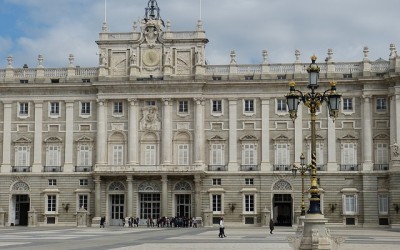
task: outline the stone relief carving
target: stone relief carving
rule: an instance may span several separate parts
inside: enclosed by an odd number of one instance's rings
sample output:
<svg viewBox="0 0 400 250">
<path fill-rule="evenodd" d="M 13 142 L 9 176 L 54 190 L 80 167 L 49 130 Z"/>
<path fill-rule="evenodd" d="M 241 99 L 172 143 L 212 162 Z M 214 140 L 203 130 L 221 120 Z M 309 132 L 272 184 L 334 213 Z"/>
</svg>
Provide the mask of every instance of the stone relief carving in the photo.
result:
<svg viewBox="0 0 400 250">
<path fill-rule="evenodd" d="M 148 181 L 140 184 L 138 188 L 139 192 L 159 192 L 161 191 L 160 186 L 159 184 L 154 182 Z"/>
<path fill-rule="evenodd" d="M 11 190 L 14 191 L 30 191 L 29 185 L 27 183 L 20 181 L 16 183 L 12 186 Z"/>
<path fill-rule="evenodd" d="M 160 130 L 160 120 L 158 116 L 158 108 L 156 107 L 146 107 L 142 109 L 142 118 L 140 121 L 140 126 L 141 130 Z"/>
<path fill-rule="evenodd" d="M 280 180 L 274 184 L 273 189 L 274 190 L 292 190 L 292 186 L 287 181 L 283 180 Z"/>
</svg>

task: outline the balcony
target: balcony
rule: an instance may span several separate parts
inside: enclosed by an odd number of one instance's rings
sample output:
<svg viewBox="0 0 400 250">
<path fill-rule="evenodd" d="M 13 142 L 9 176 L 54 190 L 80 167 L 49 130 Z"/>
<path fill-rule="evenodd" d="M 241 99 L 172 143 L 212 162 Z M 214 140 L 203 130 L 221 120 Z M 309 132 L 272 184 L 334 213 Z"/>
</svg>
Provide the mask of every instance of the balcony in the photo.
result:
<svg viewBox="0 0 400 250">
<path fill-rule="evenodd" d="M 357 164 L 341 164 L 339 167 L 339 171 L 359 171 L 359 166 L 361 165 Z"/>
<path fill-rule="evenodd" d="M 227 166 L 225 165 L 208 165 L 208 171 L 227 171 Z"/>
<path fill-rule="evenodd" d="M 31 166 L 12 166 L 12 172 L 31 172 Z"/>
<path fill-rule="evenodd" d="M 273 171 L 291 171 L 291 165 L 275 164 L 273 166 Z"/>
<path fill-rule="evenodd" d="M 240 171 L 259 171 L 258 166 L 259 165 L 241 165 L 240 167 Z"/>
<path fill-rule="evenodd" d="M 134 172 L 146 173 L 147 172 L 185 172 L 204 171 L 204 170 L 203 166 L 199 165 L 95 165 L 93 171 L 96 172 L 111 172 L 115 173 Z"/>
<path fill-rule="evenodd" d="M 44 166 L 44 172 L 62 172 L 62 167 L 60 166 Z"/>
<path fill-rule="evenodd" d="M 373 170 L 376 171 L 385 171 L 389 170 L 389 164 L 374 164 L 373 166 Z"/>
<path fill-rule="evenodd" d="M 92 166 L 75 166 L 75 172 L 91 172 L 93 168 Z"/>
</svg>

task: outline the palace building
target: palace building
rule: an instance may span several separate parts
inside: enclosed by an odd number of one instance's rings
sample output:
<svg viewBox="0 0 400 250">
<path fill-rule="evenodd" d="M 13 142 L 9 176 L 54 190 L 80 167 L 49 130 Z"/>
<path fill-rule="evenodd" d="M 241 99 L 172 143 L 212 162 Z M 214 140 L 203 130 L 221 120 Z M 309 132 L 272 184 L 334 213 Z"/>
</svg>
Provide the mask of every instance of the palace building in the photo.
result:
<svg viewBox="0 0 400 250">
<path fill-rule="evenodd" d="M 294 62 L 289 64 L 269 64 L 267 51 L 260 52 L 260 64 L 242 65 L 237 63 L 235 51 L 230 53 L 230 63 L 226 65 L 206 65 L 205 46 L 209 42 L 200 20 L 195 31 L 171 31 L 171 22 L 162 20 L 157 1 L 150 0 L 145 8 L 144 18 L 126 33 L 111 33 L 104 22 L 98 40 L 99 64 L 89 68 L 75 66 L 74 55 L 69 55 L 69 65 L 64 68 L 44 68 L 44 57 L 39 55 L 36 68 L 14 68 L 11 55 L 5 68 L 0 71 L 0 226 L 21 225 L 34 226 L 98 226 L 101 216 L 110 225 L 121 225 L 122 218 L 139 216 L 141 224 L 145 224 L 147 218 L 172 217 L 197 217 L 206 226 L 212 226 L 222 215 L 227 225 L 266 226 L 271 216 L 278 225 L 289 226 L 296 225 L 300 214 L 302 188 L 300 175 L 292 176 L 292 164 L 299 165 L 301 153 L 306 156 L 306 162 L 310 164 L 310 115 L 307 107 L 300 107 L 294 123 L 288 113 L 285 95 L 289 92 L 289 81 L 295 81 L 297 88 L 307 90 L 308 75 L 306 69 L 310 62 L 301 62 L 299 50 L 294 51 Z M 330 81 L 337 81 L 337 90 L 342 96 L 339 116 L 333 122 L 324 102 L 318 111 L 316 127 L 318 183 L 321 194 L 321 210 L 330 225 L 367 227 L 372 226 L 400 227 L 400 133 L 397 129 L 400 125 L 400 58 L 393 43 L 388 49 L 389 58 L 370 61 L 368 47 L 361 51 L 359 62 L 335 62 L 332 49 L 327 51 L 326 60 L 316 61 L 320 68 L 320 92 L 330 88 Z M 309 174 L 305 175 L 305 190 L 310 187 Z"/>
</svg>

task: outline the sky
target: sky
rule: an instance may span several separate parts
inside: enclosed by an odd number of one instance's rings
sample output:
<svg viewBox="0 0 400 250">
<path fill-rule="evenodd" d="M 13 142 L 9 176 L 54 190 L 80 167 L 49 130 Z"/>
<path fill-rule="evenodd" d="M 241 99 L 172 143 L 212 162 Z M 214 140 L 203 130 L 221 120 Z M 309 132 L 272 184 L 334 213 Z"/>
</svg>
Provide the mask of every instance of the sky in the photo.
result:
<svg viewBox="0 0 400 250">
<path fill-rule="evenodd" d="M 301 50 L 301 62 L 310 62 L 310 56 L 314 54 L 323 62 L 327 55 L 328 49 L 333 49 L 333 59 L 337 62 L 351 62 L 362 61 L 364 45 L 369 47 L 369 60 L 383 59 L 388 60 L 390 52 L 389 48 L 392 43 L 400 47 L 400 0 L 157 0 L 164 21 L 171 20 L 171 31 L 196 31 L 197 20 L 201 17 L 206 35 L 209 41 L 206 47 L 206 59 L 209 65 L 222 64 L 230 64 L 230 51 L 235 50 L 238 64 L 260 64 L 262 60 L 262 50 L 268 50 L 268 63 L 293 63 L 295 59 L 295 49 Z M 0 68 L 7 67 L 7 56 L 12 55 L 14 59 L 14 67 L 18 68 L 26 64 L 30 67 L 36 67 L 38 54 L 42 54 L 44 58 L 43 65 L 48 68 L 55 67 L 66 67 L 68 63 L 68 56 L 71 52 L 75 57 L 75 64 L 84 67 L 98 67 L 98 49 L 95 43 L 106 15 L 109 32 L 130 32 L 134 21 L 143 18 L 149 0 L 4 0 L 0 0 Z M 107 2 L 107 10 L 105 13 L 105 1 Z"/>
</svg>

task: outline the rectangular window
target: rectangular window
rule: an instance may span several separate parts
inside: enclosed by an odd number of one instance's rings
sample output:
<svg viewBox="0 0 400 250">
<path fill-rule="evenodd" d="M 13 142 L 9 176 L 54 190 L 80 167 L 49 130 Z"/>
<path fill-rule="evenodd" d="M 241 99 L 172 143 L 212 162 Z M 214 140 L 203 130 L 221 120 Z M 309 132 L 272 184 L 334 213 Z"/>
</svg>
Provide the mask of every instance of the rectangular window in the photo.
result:
<svg viewBox="0 0 400 250">
<path fill-rule="evenodd" d="M 221 144 L 212 144 L 211 153 L 211 165 L 224 165 L 223 158 L 224 160 L 223 153 L 223 145 Z"/>
<path fill-rule="evenodd" d="M 245 208 L 245 212 L 254 212 L 254 195 L 245 195 L 245 202 L 244 206 Z"/>
<path fill-rule="evenodd" d="M 287 104 L 285 99 L 278 99 L 277 102 L 277 112 L 286 112 L 287 110 Z"/>
<path fill-rule="evenodd" d="M 388 195 L 379 195 L 378 198 L 379 214 L 388 214 L 389 209 L 388 208 L 389 203 L 389 199 Z"/>
<path fill-rule="evenodd" d="M 154 145 L 146 145 L 145 148 L 145 165 L 152 165 L 152 166 L 156 165 L 156 146 Z"/>
<path fill-rule="evenodd" d="M 244 112 L 249 113 L 253 113 L 254 111 L 254 100 L 244 100 Z"/>
<path fill-rule="evenodd" d="M 123 114 L 123 103 L 121 102 L 114 102 L 114 106 L 113 113 L 116 114 Z"/>
<path fill-rule="evenodd" d="M 57 199 L 56 195 L 47 195 L 47 212 L 56 212 L 57 203 Z"/>
<path fill-rule="evenodd" d="M 20 102 L 19 105 L 19 115 L 22 116 L 28 116 L 29 112 L 29 103 L 27 102 Z"/>
<path fill-rule="evenodd" d="M 49 145 L 47 148 L 46 166 L 61 166 L 60 151 L 60 147 L 58 146 L 53 145 Z"/>
<path fill-rule="evenodd" d="M 122 165 L 123 163 L 123 145 L 113 145 L 113 165 Z"/>
<path fill-rule="evenodd" d="M 78 197 L 79 200 L 78 209 L 83 208 L 86 210 L 88 210 L 88 195 L 84 194 L 80 195 Z"/>
<path fill-rule="evenodd" d="M 79 179 L 79 185 L 82 186 L 88 186 L 88 179 Z"/>
<path fill-rule="evenodd" d="M 353 111 L 353 103 L 352 98 L 343 98 L 343 111 Z"/>
<path fill-rule="evenodd" d="M 215 113 L 222 113 L 222 100 L 213 100 L 212 103 L 212 112 Z"/>
<path fill-rule="evenodd" d="M 149 100 L 145 102 L 145 106 L 156 106 L 156 102 L 153 100 Z"/>
<path fill-rule="evenodd" d="M 55 179 L 48 179 L 48 185 L 51 186 L 56 186 L 57 184 L 57 180 Z"/>
<path fill-rule="evenodd" d="M 213 212 L 219 212 L 223 211 L 221 210 L 222 206 L 221 201 L 222 203 L 222 196 L 218 194 L 213 194 L 212 197 L 212 206 Z"/>
<path fill-rule="evenodd" d="M 220 178 L 216 178 L 212 179 L 212 185 L 221 185 L 222 182 Z"/>
<path fill-rule="evenodd" d="M 357 199 L 356 195 L 345 195 L 344 199 L 344 213 L 347 214 L 355 214 L 357 211 Z"/>
<path fill-rule="evenodd" d="M 376 155 L 376 159 L 375 163 L 378 164 L 388 164 L 389 162 L 389 145 L 386 143 L 379 143 L 375 144 L 377 145 Z"/>
<path fill-rule="evenodd" d="M 92 166 L 92 153 L 90 148 L 89 145 L 81 145 L 79 146 L 78 159 L 78 166 Z"/>
<path fill-rule="evenodd" d="M 252 178 L 245 178 L 245 185 L 254 185 L 254 179 Z"/>
<path fill-rule="evenodd" d="M 51 102 L 50 105 L 50 115 L 59 115 L 60 113 L 60 103 L 58 102 Z"/>
<path fill-rule="evenodd" d="M 288 145 L 286 144 L 277 144 L 276 147 L 276 155 L 275 164 L 280 165 L 289 165 L 288 152 Z"/>
<path fill-rule="evenodd" d="M 343 143 L 342 148 L 342 164 L 345 165 L 353 165 L 357 164 L 356 159 L 356 155 L 355 144 L 353 143 Z"/>
<path fill-rule="evenodd" d="M 30 166 L 30 157 L 29 159 L 30 153 L 30 148 L 27 146 L 18 146 L 16 147 L 15 160 L 15 166 Z"/>
<path fill-rule="evenodd" d="M 256 145 L 252 144 L 244 144 L 242 148 L 243 148 L 243 165 L 255 165 L 257 164 L 256 153 Z"/>
<path fill-rule="evenodd" d="M 185 101 L 179 101 L 178 104 L 178 111 L 179 113 L 183 113 L 187 114 L 188 112 L 188 101 L 184 100 Z"/>
<path fill-rule="evenodd" d="M 377 98 L 376 101 L 376 110 L 379 111 L 386 111 L 387 109 L 387 102 L 385 98 Z"/>
<path fill-rule="evenodd" d="M 178 145 L 178 165 L 189 165 L 189 145 L 187 144 L 182 144 Z"/>
<path fill-rule="evenodd" d="M 91 113 L 91 103 L 89 102 L 82 102 L 81 105 L 81 115 L 90 115 Z"/>
</svg>

